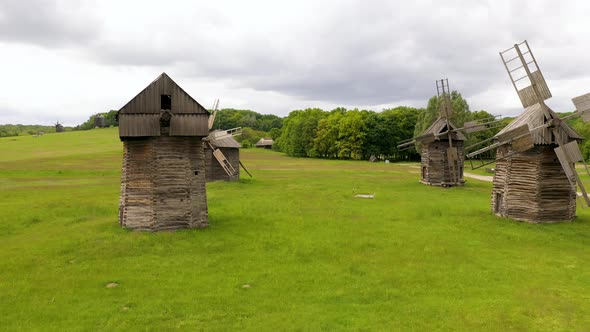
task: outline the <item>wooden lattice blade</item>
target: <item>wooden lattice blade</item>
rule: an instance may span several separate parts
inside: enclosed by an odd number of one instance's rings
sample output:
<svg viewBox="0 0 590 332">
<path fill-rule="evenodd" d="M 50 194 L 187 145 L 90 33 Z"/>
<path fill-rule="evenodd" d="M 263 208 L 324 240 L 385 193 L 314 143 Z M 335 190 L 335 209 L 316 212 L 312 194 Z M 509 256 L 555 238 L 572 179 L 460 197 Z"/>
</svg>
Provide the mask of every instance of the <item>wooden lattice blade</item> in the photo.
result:
<svg viewBox="0 0 590 332">
<path fill-rule="evenodd" d="M 224 154 L 218 149 L 217 149 L 213 151 L 213 154 L 221 166 L 230 177 L 234 175 L 235 174 L 235 170 L 231 164 L 226 158 Z"/>
<path fill-rule="evenodd" d="M 565 149 L 564 150 L 563 146 L 560 146 L 554 149 L 554 150 L 559 161 L 568 179 L 573 186 L 574 184 L 575 174 L 574 164 L 569 159 Z"/>
<path fill-rule="evenodd" d="M 415 144 L 416 141 L 413 139 L 412 139 L 408 141 L 397 145 L 397 148 L 400 149 L 406 148 L 410 147 Z"/>
<path fill-rule="evenodd" d="M 517 138 L 512 141 L 512 146 L 514 150 L 515 151 L 520 152 L 524 152 L 534 147 L 534 143 L 533 138 L 530 132 L 529 133 L 523 136 Z"/>
<path fill-rule="evenodd" d="M 428 134 L 421 136 L 415 138 L 416 141 L 421 143 L 424 144 L 428 144 L 434 142 L 436 139 L 435 135 L 433 133 L 429 133 L 431 134 Z"/>
<path fill-rule="evenodd" d="M 456 147 L 450 147 L 448 148 L 447 149 L 447 158 L 449 170 L 449 174 L 451 179 L 451 182 L 455 183 L 458 182 L 458 176 L 456 168 L 456 164 L 458 164 L 458 151 Z"/>
<path fill-rule="evenodd" d="M 527 124 L 525 124 L 513 129 L 508 131 L 497 136 L 498 141 L 501 142 L 506 142 L 524 135 L 529 134 L 530 134 L 529 128 Z"/>
<path fill-rule="evenodd" d="M 552 97 L 551 93 L 541 72 L 540 71 L 536 71 L 531 73 L 530 77 L 531 85 L 518 91 L 518 95 L 521 101 L 524 108 L 531 106 L 540 102 L 548 99 Z M 537 91 L 540 93 L 538 97 L 533 88 L 532 84 L 536 84 Z"/>
<path fill-rule="evenodd" d="M 447 149 L 447 156 L 449 161 L 458 161 L 458 151 L 456 147 L 450 147 L 448 148 Z"/>
<path fill-rule="evenodd" d="M 486 126 L 483 124 L 478 123 L 478 121 L 469 121 L 464 123 L 464 129 L 466 133 L 469 133 L 482 131 L 486 129 Z"/>
<path fill-rule="evenodd" d="M 586 122 L 590 121 L 590 93 L 589 93 L 573 98 L 572 100 L 576 108 L 576 110 L 581 116 L 582 120 Z"/>
<path fill-rule="evenodd" d="M 555 149 L 556 154 L 568 178 L 573 185 L 577 184 L 581 191 L 584 199 L 587 205 L 590 206 L 590 199 L 588 196 L 584 186 L 575 168 L 575 163 L 583 160 L 582 154 L 576 141 L 573 141 L 566 144 L 561 145 Z"/>
<path fill-rule="evenodd" d="M 219 103 L 219 99 L 216 99 L 214 102 L 212 110 L 212 112 L 209 116 L 208 123 L 208 129 L 211 130 L 213 126 L 214 122 L 218 109 Z"/>
</svg>

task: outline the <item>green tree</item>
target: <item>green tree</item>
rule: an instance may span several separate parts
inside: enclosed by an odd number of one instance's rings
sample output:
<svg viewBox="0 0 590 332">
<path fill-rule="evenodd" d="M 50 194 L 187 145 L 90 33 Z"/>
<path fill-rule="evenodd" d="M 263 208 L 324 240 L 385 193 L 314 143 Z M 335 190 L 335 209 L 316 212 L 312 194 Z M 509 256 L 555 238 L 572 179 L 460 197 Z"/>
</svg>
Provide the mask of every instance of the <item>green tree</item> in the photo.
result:
<svg viewBox="0 0 590 332">
<path fill-rule="evenodd" d="M 440 108 L 442 100 L 438 96 L 434 96 L 429 99 L 427 107 L 424 111 L 418 114 L 418 116 L 414 133 L 414 136 L 418 136 L 424 132 L 440 115 Z M 451 101 L 453 112 L 450 120 L 455 125 L 459 127 L 463 126 L 464 122 L 469 121 L 471 117 L 469 106 L 467 102 L 458 91 L 451 91 Z"/>
<path fill-rule="evenodd" d="M 248 127 L 267 132 L 275 128 L 282 129 L 282 118 L 275 115 L 269 114 L 264 115 L 250 110 L 224 109 L 220 109 L 217 113 L 213 126 L 214 129 L 227 129 L 239 127 Z"/>
<path fill-rule="evenodd" d="M 338 156 L 347 159 L 361 159 L 366 136 L 366 127 L 361 112 L 356 109 L 343 113 L 342 119 L 339 121 L 338 138 L 337 146 L 338 148 Z"/>
<path fill-rule="evenodd" d="M 275 143 L 278 149 L 290 155 L 300 157 L 306 157 L 310 156 L 313 148 L 313 145 L 319 121 L 328 114 L 322 110 L 317 108 L 312 109 L 308 109 L 292 111 L 286 119 L 284 119 L 281 135 Z"/>
<path fill-rule="evenodd" d="M 382 152 L 384 156 L 392 160 L 415 160 L 420 158 L 419 154 L 413 147 L 402 151 L 396 147 L 400 141 L 410 139 L 414 136 L 415 128 L 419 115 L 424 113 L 425 109 L 419 109 L 403 106 L 402 106 L 391 109 L 385 109 L 380 115 L 383 123 L 387 130 L 382 140 Z"/>
<path fill-rule="evenodd" d="M 318 124 L 316 135 L 314 139 L 313 150 L 316 155 L 323 158 L 334 158 L 338 157 L 338 145 L 340 122 L 343 113 L 339 110 L 334 110 L 327 117 L 320 120 Z"/>
</svg>

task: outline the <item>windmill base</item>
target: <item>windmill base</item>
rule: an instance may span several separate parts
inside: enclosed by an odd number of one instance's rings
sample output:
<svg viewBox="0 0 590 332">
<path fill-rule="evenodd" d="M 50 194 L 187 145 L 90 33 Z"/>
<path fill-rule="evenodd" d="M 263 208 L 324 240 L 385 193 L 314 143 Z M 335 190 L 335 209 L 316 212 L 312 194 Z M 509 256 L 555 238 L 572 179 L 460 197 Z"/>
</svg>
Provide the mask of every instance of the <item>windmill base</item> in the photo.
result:
<svg viewBox="0 0 590 332">
<path fill-rule="evenodd" d="M 156 137 L 123 139 L 124 152 L 119 210 L 119 221 L 121 226 L 130 229 L 144 231 L 162 231 L 186 228 L 200 228 L 208 226 L 208 213 L 206 191 L 203 147 L 200 137 L 177 137 L 162 136 Z"/>
<path fill-rule="evenodd" d="M 539 145 L 525 152 L 515 154 L 504 159 L 498 159 L 496 165 L 496 172 L 494 177 L 491 201 L 491 210 L 495 215 L 529 223 L 548 223 L 573 221 L 576 217 L 576 191 L 568 179 L 554 151 L 555 144 L 549 145 Z M 510 145 L 499 147 L 496 156 L 501 157 L 511 155 L 514 151 Z"/>
<path fill-rule="evenodd" d="M 427 182 L 429 181 L 420 180 L 419 182 L 426 185 L 435 186 L 445 187 L 445 188 L 457 186 L 464 186 L 465 182 L 464 180 L 454 183 L 449 183 L 445 182 L 441 183 Z"/>
</svg>

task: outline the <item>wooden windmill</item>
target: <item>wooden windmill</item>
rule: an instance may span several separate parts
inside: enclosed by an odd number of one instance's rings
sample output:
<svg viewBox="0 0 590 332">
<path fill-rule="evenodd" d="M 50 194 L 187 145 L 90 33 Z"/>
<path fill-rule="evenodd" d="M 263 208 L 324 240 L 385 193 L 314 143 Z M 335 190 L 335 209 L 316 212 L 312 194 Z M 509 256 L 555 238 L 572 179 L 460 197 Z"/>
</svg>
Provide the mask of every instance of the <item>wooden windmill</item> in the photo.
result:
<svg viewBox="0 0 590 332">
<path fill-rule="evenodd" d="M 206 190 L 204 153 L 202 139 L 208 135 L 207 122 L 210 113 L 170 78 L 166 73 L 163 73 L 118 111 L 120 139 L 123 143 L 123 156 L 119 213 L 119 222 L 124 228 L 152 231 L 202 227 L 208 226 L 208 212 Z"/>
<path fill-rule="evenodd" d="M 65 131 L 63 126 L 58 120 L 55 124 L 56 133 L 64 132 Z"/>
<path fill-rule="evenodd" d="M 565 221 L 574 220 L 576 213 L 576 185 L 579 186 L 586 204 L 590 204 L 587 194 L 575 168 L 575 163 L 583 160 L 578 144 L 583 138 L 563 121 L 567 118 L 581 115 L 586 122 L 590 105 L 590 94 L 582 96 L 573 99 L 578 111 L 567 117 L 561 118 L 543 102 L 552 96 L 527 41 L 525 41 L 505 51 L 500 52 L 500 56 L 524 108 L 524 112 L 516 118 L 494 137 L 494 143 L 489 146 L 467 154 L 469 158 L 492 149 L 496 149 L 496 172 L 494 177 L 491 203 L 493 211 L 496 215 L 534 223 Z"/>
<path fill-rule="evenodd" d="M 433 185 L 446 187 L 453 186 L 460 186 L 465 183 L 463 176 L 464 154 L 464 142 L 466 138 L 463 132 L 474 132 L 491 128 L 488 126 L 498 122 L 492 119 L 488 119 L 466 122 L 464 127 L 460 128 L 454 125 L 450 119 L 453 112 L 448 79 L 441 79 L 436 82 L 438 101 L 439 99 L 439 117 L 432 123 L 428 129 L 419 136 L 400 142 L 397 148 L 404 149 L 411 148 L 418 142 L 421 147 L 421 178 L 420 182 L 429 185 Z"/>
<path fill-rule="evenodd" d="M 218 111 L 219 103 L 219 98 L 214 103 L 212 112 L 208 119 L 209 134 L 204 140 L 206 177 L 207 181 L 224 180 L 239 180 L 240 173 L 239 171 L 241 165 L 250 177 L 251 176 L 241 162 L 239 151 L 241 147 L 240 143 L 235 140 L 234 136 L 241 135 L 241 127 L 224 130 L 212 130 L 213 125 Z"/>
</svg>

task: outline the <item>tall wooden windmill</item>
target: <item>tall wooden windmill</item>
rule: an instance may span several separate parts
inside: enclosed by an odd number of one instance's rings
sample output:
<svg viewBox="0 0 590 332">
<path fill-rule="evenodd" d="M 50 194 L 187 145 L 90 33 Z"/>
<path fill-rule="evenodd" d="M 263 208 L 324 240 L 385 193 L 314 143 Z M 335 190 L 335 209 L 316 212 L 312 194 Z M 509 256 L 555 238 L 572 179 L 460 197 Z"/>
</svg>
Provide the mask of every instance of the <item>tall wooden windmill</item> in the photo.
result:
<svg viewBox="0 0 590 332">
<path fill-rule="evenodd" d="M 204 153 L 202 139 L 208 135 L 207 121 L 210 113 L 172 80 L 166 73 L 163 73 L 118 111 L 120 139 L 123 143 L 123 156 L 119 213 L 120 226 L 131 229 L 152 231 L 202 227 L 208 226 L 208 212 L 206 190 Z"/>
<path fill-rule="evenodd" d="M 534 223 L 540 223 L 573 220 L 576 215 L 576 184 L 580 189 L 586 204 L 590 204 L 587 194 L 575 168 L 575 163 L 583 160 L 578 144 L 583 138 L 564 121 L 543 102 L 552 96 L 527 41 L 524 41 L 505 51 L 500 52 L 500 56 L 524 108 L 524 112 L 516 118 L 494 137 L 495 142 L 489 146 L 468 154 L 469 158 L 492 149 L 496 149 L 496 172 L 494 177 L 491 203 L 493 211 L 496 215 Z M 578 110 L 572 116 L 582 115 L 583 120 L 587 120 L 590 107 L 590 94 L 572 99 Z"/>
<path fill-rule="evenodd" d="M 491 129 L 487 126 L 498 122 L 488 119 L 477 121 L 466 122 L 464 127 L 460 128 L 453 124 L 450 119 L 453 112 L 451 100 L 451 94 L 449 86 L 448 79 L 436 80 L 437 93 L 439 104 L 439 116 L 421 135 L 404 141 L 399 142 L 398 148 L 405 149 L 413 147 L 416 143 L 420 143 L 421 165 L 421 178 L 420 182 L 429 185 L 433 185 L 446 187 L 453 186 L 462 186 L 465 182 L 463 177 L 464 155 L 464 142 L 466 138 L 463 132 L 474 132 L 487 129 Z"/>
<path fill-rule="evenodd" d="M 207 181 L 224 180 L 239 180 L 240 174 L 240 165 L 251 176 L 241 162 L 239 150 L 242 145 L 233 138 L 241 134 L 241 127 L 224 130 L 212 130 L 216 115 L 217 115 L 219 104 L 219 99 L 216 99 L 213 106 L 213 110 L 208 121 L 209 135 L 203 139 L 204 144 L 206 177 Z"/>
</svg>

